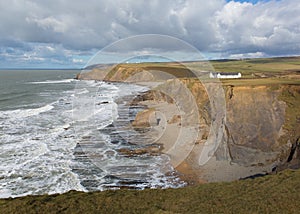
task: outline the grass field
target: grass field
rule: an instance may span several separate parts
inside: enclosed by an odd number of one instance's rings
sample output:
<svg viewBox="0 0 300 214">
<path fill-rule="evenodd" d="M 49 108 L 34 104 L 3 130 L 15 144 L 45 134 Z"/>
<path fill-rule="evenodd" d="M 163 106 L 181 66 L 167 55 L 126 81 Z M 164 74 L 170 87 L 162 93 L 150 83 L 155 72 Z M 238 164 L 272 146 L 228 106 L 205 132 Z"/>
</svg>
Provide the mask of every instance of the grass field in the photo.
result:
<svg viewBox="0 0 300 214">
<path fill-rule="evenodd" d="M 255 73 L 263 73 L 267 75 L 284 75 L 288 72 L 300 72 L 300 57 L 288 57 L 284 58 L 274 58 L 252 59 L 239 60 L 221 61 L 211 61 L 212 66 L 214 67 L 216 71 L 231 72 L 241 72 L 244 76 L 251 75 Z"/>
</svg>

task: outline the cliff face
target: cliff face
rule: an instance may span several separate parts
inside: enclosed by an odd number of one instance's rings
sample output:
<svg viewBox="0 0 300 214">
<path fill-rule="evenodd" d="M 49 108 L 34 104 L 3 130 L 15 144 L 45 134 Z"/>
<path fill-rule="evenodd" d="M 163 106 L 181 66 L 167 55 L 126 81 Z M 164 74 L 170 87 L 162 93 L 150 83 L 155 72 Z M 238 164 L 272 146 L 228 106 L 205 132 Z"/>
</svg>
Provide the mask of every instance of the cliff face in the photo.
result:
<svg viewBox="0 0 300 214">
<path fill-rule="evenodd" d="M 269 163 L 274 163 L 281 160 L 281 158 L 286 159 L 287 152 L 291 146 L 291 142 L 295 141 L 295 135 L 285 142 L 282 142 L 280 138 L 288 135 L 290 136 L 291 130 L 287 130 L 284 126 L 286 117 L 286 113 L 287 103 L 279 99 L 279 95 L 287 88 L 281 88 L 277 90 L 273 90 L 267 86 L 248 87 L 242 86 L 240 87 L 225 87 L 228 95 L 226 101 L 227 106 L 226 123 L 226 142 L 228 146 L 231 160 L 236 163 L 247 166 L 256 165 L 263 165 Z"/>
<path fill-rule="evenodd" d="M 218 161 L 224 161 L 236 167 L 230 167 L 226 168 L 228 165 L 217 167 L 216 170 L 222 170 L 226 169 L 228 173 L 233 172 L 237 174 L 232 177 L 224 178 L 224 180 L 230 180 L 249 176 L 260 173 L 270 173 L 275 170 L 281 170 L 287 168 L 299 168 L 300 166 L 300 109 L 300 85 L 277 85 L 243 86 L 232 86 L 223 86 L 225 94 L 226 108 L 226 115 L 223 122 L 223 138 L 213 156 Z M 204 144 L 211 134 L 211 123 L 214 118 L 211 108 L 211 103 L 203 85 L 199 82 L 191 79 L 183 79 L 182 81 L 189 89 L 192 93 L 198 105 L 199 117 L 198 121 L 201 132 L 193 150 L 188 157 L 184 160 L 184 164 L 190 167 L 193 174 L 197 173 L 204 168 L 194 165 L 198 162 L 201 151 L 200 147 Z M 163 95 L 159 96 L 159 91 L 152 91 L 144 95 L 145 100 L 168 101 Z M 222 176 L 213 181 L 223 180 Z M 176 93 L 177 95 L 181 93 L 180 88 Z M 192 119 L 184 115 L 186 120 Z M 241 170 L 240 174 L 234 171 L 237 170 Z M 182 165 L 178 167 L 179 171 L 182 169 Z M 186 172 L 186 168 L 181 171 Z M 211 165 L 210 167 L 216 167 Z"/>
<path fill-rule="evenodd" d="M 217 151 L 217 158 L 221 159 L 229 156 L 232 162 L 238 163 L 246 166 L 261 165 L 268 163 L 281 162 L 286 160 L 292 146 L 300 137 L 300 85 L 265 84 L 265 85 L 240 86 L 226 85 L 223 86 L 225 96 L 226 110 L 226 117 L 224 121 L 224 135 L 223 145 L 228 154 L 224 154 L 225 151 Z M 212 116 L 210 100 L 204 87 L 200 82 L 192 79 L 183 79 L 182 81 L 189 89 L 192 93 L 198 105 L 200 126 L 209 129 Z"/>
</svg>

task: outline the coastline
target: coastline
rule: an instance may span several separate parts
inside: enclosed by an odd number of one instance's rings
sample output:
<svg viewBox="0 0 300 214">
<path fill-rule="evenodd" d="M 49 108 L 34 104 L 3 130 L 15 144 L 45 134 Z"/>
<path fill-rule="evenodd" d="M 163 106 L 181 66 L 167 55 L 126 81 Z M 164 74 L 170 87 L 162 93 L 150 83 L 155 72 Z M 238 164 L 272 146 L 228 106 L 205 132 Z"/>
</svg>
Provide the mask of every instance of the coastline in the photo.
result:
<svg viewBox="0 0 300 214">
<path fill-rule="evenodd" d="M 180 165 L 176 160 L 177 156 L 170 156 L 170 160 L 175 159 L 174 167 L 177 171 L 181 180 L 186 181 L 188 185 L 182 188 L 174 189 L 145 189 L 141 191 L 137 190 L 111 190 L 91 192 L 86 193 L 73 191 L 62 194 L 34 196 L 31 195 L 13 199 L 0 199 L 1 210 L 12 212 L 45 211 L 69 212 L 79 211 L 78 204 L 83 212 L 87 210 L 100 210 L 113 213 L 118 211 L 141 212 L 147 209 L 154 212 L 164 212 L 168 211 L 185 213 L 189 211 L 226 212 L 246 211 L 261 212 L 295 212 L 299 210 L 299 169 L 300 152 L 299 129 L 299 82 L 299 74 L 293 79 L 287 75 L 280 77 L 242 79 L 238 81 L 226 80 L 222 82 L 228 103 L 227 110 L 229 123 L 225 130 L 225 138 L 226 145 L 221 145 L 221 149 L 216 151 L 216 155 L 211 157 L 205 166 L 199 166 L 198 158 L 204 143 L 208 136 L 205 132 L 205 126 L 194 127 L 190 115 L 183 118 L 180 109 L 176 103 L 163 94 L 150 92 L 161 83 L 148 82 L 104 81 L 106 82 L 148 85 L 149 90 L 145 96 L 141 95 L 141 104 L 146 108 L 136 115 L 135 128 L 151 137 L 150 142 L 144 142 L 150 146 L 137 150 L 124 150 L 119 152 L 130 155 L 149 155 L 168 154 L 179 136 L 187 140 L 187 146 L 194 145 L 188 156 L 181 156 Z M 200 94 L 201 88 L 189 80 L 184 80 L 193 92 Z M 203 133 L 198 133 L 200 138 L 191 137 L 194 133 L 190 127 L 204 129 Z M 205 100 L 198 96 L 197 102 L 209 113 Z M 185 133 L 190 133 L 191 136 L 180 135 L 180 130 Z M 231 149 L 232 153 L 226 153 L 226 147 Z M 252 144 L 246 144 L 250 138 Z M 281 153 L 273 159 L 275 153 Z M 207 112 L 202 111 L 203 115 Z"/>
<path fill-rule="evenodd" d="M 249 177 L 261 176 L 273 173 L 290 167 L 290 164 L 285 162 L 285 157 L 289 156 L 292 145 L 296 145 L 294 134 L 288 135 L 298 128 L 293 125 L 290 130 L 282 131 L 284 123 L 281 117 L 288 117 L 287 121 L 297 124 L 297 121 L 289 119 L 295 116 L 291 113 L 285 115 L 285 102 L 297 103 L 297 78 L 293 81 L 285 76 L 273 78 L 259 78 L 231 80 L 232 79 L 222 81 L 222 86 L 225 92 L 228 118 L 226 123 L 222 141 L 218 148 L 205 165 L 199 165 L 199 156 L 205 147 L 209 132 L 209 124 L 211 117 L 207 104 L 208 98 L 204 96 L 199 97 L 197 93 L 206 93 L 202 86 L 196 85 L 193 79 L 187 78 L 179 79 L 182 83 L 186 85 L 195 97 L 199 109 L 200 123 L 195 122 L 195 116 L 189 115 L 193 108 L 189 107 L 180 100 L 179 106 L 171 100 L 175 96 L 185 97 L 184 89 L 174 83 L 177 79 L 156 75 L 154 71 L 139 74 L 135 74 L 135 70 L 131 69 L 125 72 L 121 69 L 115 72 L 112 78 L 104 82 L 116 82 L 140 85 L 148 87 L 150 93 L 140 100 L 140 104 L 154 111 L 152 115 L 147 113 L 136 119 L 144 122 L 137 128 L 142 129 L 145 124 L 148 130 L 147 135 L 153 138 L 153 142 L 161 145 L 160 152 L 169 156 L 172 166 L 178 171 L 179 175 L 187 184 L 192 185 L 200 183 L 226 181 L 232 181 Z M 253 140 L 263 142 L 259 144 L 251 140 L 251 135 L 257 136 L 256 130 L 251 126 L 260 126 L 261 120 L 270 120 L 272 128 L 263 128 L 260 133 L 261 137 Z M 266 112 L 258 114 L 250 100 L 256 101 Z M 127 76 L 134 72 L 134 77 L 122 81 L 122 75 Z M 284 91 L 292 91 L 292 97 L 285 96 L 282 101 Z M 156 125 L 156 116 L 154 112 L 161 115 L 160 124 Z M 238 124 L 246 124 L 242 134 L 237 132 L 240 128 Z M 294 156 L 297 168 L 299 165 L 298 156 Z M 180 143 L 187 145 L 188 149 L 180 147 Z M 251 113 L 244 114 L 247 108 Z M 264 142 L 268 135 L 268 143 Z M 289 136 L 293 138 L 290 140 L 285 138 Z M 233 133 L 228 133 L 229 127 Z M 231 138 L 236 138 L 237 144 Z M 250 137 L 250 142 L 244 140 Z M 92 77 L 88 75 L 82 79 Z M 180 118 L 182 114 L 187 118 Z M 238 141 L 245 141 L 240 145 Z M 258 115 L 253 118 L 251 114 Z M 280 133 L 285 134 L 284 139 Z M 295 114 L 300 113 L 295 109 Z M 239 111 L 235 116 L 234 111 Z M 185 113 L 181 110 L 185 107 Z M 180 138 L 181 142 L 175 142 Z M 160 90 L 167 93 L 160 93 Z M 96 76 L 96 72 L 92 76 Z M 184 154 L 180 154 L 182 150 Z"/>
<path fill-rule="evenodd" d="M 267 69 L 270 62 L 270 68 L 273 68 L 272 60 L 265 65 L 251 60 L 237 61 L 228 64 L 224 62 L 212 62 L 219 71 L 229 72 L 237 66 L 243 78 L 236 79 L 210 80 L 206 71 L 199 71 L 203 78 L 209 82 L 205 86 L 195 78 L 188 75 L 185 65 L 162 64 L 158 66 L 150 63 L 142 64 L 120 64 L 110 69 L 94 69 L 88 73 L 77 75 L 79 79 L 92 79 L 133 84 L 146 86 L 149 90 L 133 102 L 139 102 L 148 109 L 138 113 L 136 118 L 132 125 L 138 130 L 145 128 L 144 134 L 149 136 L 151 143 L 160 144 L 159 152 L 169 156 L 171 164 L 178 172 L 183 180 L 192 185 L 199 183 L 209 182 L 230 181 L 276 173 L 287 168 L 300 168 L 300 151 L 298 146 L 299 118 L 299 77 L 297 70 L 285 70 L 278 68 L 276 72 Z M 242 66 L 254 63 L 255 69 L 251 72 Z M 225 94 L 223 100 L 217 97 L 220 92 Z M 222 105 L 225 112 L 219 112 L 218 105 Z M 287 61 L 281 63 L 287 66 Z"/>
</svg>

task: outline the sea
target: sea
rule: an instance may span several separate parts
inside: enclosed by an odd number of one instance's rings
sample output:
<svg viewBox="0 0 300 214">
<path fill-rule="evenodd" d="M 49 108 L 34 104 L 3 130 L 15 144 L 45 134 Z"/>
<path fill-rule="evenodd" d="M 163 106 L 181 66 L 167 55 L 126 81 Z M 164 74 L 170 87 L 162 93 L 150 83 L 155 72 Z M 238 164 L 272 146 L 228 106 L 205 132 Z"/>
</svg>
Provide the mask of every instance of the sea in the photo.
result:
<svg viewBox="0 0 300 214">
<path fill-rule="evenodd" d="M 81 70 L 0 70 L 0 198 L 21 197 L 19 196 L 63 193 L 72 190 L 89 192 L 93 191 L 113 189 L 177 188 L 185 185 L 170 164 L 168 156 L 163 154 L 139 153 L 131 152 L 145 147 L 144 143 L 146 135 L 141 135 L 130 127 L 130 122 L 143 107 L 132 104 L 135 97 L 148 89 L 144 86 L 122 83 L 112 83 L 89 80 L 84 81 L 73 79 Z"/>
</svg>

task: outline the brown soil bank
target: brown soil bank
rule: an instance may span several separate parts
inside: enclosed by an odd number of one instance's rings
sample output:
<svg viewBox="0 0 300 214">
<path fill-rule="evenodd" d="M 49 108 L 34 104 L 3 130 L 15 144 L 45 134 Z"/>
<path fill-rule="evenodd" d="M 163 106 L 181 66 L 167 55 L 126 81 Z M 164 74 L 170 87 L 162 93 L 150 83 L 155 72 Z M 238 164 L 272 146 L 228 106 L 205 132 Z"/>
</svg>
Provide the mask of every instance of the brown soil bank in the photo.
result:
<svg viewBox="0 0 300 214">
<path fill-rule="evenodd" d="M 178 189 L 157 189 L 153 190 L 149 189 L 141 191 L 135 190 L 122 190 L 86 193 L 73 191 L 59 195 L 30 196 L 12 199 L 4 199 L 0 200 L 0 209 L 2 213 L 115 213 L 200 213 L 298 213 L 300 208 L 299 200 L 300 194 L 300 170 L 292 171 L 288 170 L 275 175 L 271 175 L 253 179 L 224 183 L 215 183 L 205 184 Z"/>
</svg>

